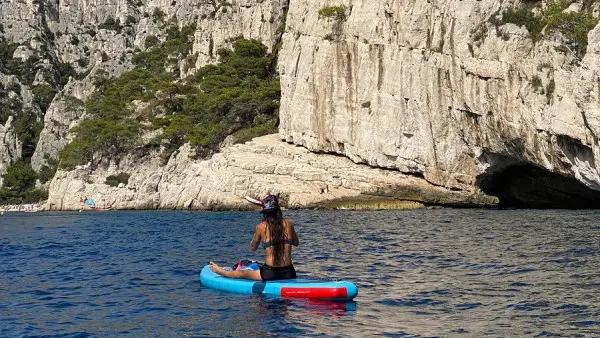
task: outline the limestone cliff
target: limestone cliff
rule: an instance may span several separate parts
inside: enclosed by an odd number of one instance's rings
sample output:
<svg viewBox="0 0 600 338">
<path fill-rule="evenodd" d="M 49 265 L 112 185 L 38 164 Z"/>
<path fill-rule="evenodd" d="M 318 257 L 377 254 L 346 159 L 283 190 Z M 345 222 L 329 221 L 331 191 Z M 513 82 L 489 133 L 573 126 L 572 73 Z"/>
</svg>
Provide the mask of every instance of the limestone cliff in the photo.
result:
<svg viewBox="0 0 600 338">
<path fill-rule="evenodd" d="M 7 167 L 14 162 L 20 157 L 20 149 L 17 138 L 14 132 L 12 124 L 13 120 L 11 116 L 6 122 L 4 126 L 0 124 L 0 141 L 4 146 L 0 148 L 0 175 L 3 175 L 6 171 Z M 2 184 L 3 180 L 0 176 L 0 186 Z"/>
<path fill-rule="evenodd" d="M 563 200 L 586 195 L 586 205 L 598 207 L 594 191 L 600 190 L 598 135 L 600 131 L 600 90 L 598 86 L 600 63 L 600 27 L 589 31 L 587 50 L 581 61 L 556 35 L 534 42 L 530 31 L 514 24 L 497 22 L 503 10 L 524 5 L 518 2 L 441 0 L 437 1 L 319 1 L 291 0 L 280 58 L 282 100 L 280 133 L 287 141 L 304 146 L 313 151 L 343 154 L 356 162 L 422 176 L 430 183 L 452 189 L 475 191 L 481 188 L 489 192 L 517 199 L 514 192 L 503 190 L 507 182 L 496 177 L 510 167 L 532 167 L 553 173 L 556 179 L 537 182 L 548 189 L 521 187 L 533 196 L 519 198 L 532 201 L 554 188 L 556 194 L 565 193 Z M 333 8 L 340 5 L 346 6 L 339 17 L 319 14 L 319 8 Z M 564 185 L 565 176 L 569 182 L 579 186 L 579 190 Z"/>
<path fill-rule="evenodd" d="M 187 64 L 186 60 L 181 60 L 179 64 L 182 76 L 193 73 L 195 69 L 217 60 L 216 49 L 223 47 L 227 47 L 232 39 L 240 36 L 261 40 L 268 46 L 272 46 L 278 41 L 281 34 L 277 31 L 281 25 L 281 18 L 287 5 L 287 1 L 235 1 L 230 4 L 222 1 L 151 1 L 143 4 L 130 1 L 115 2 L 102 0 L 92 4 L 75 0 L 58 4 L 54 18 L 47 26 L 50 31 L 61 35 L 56 40 L 56 52 L 64 61 L 76 64 L 83 56 L 90 65 L 81 70 L 88 73 L 83 79 L 74 81 L 66 86 L 62 93 L 56 96 L 45 117 L 45 126 L 41 133 L 37 149 L 32 159 L 32 167 L 37 170 L 46 163 L 48 158 L 56 158 L 60 149 L 64 147 L 69 129 L 84 115 L 81 106 L 95 88 L 93 84 L 96 74 L 100 69 L 110 76 L 116 76 L 131 68 L 130 58 L 135 49 L 144 48 L 144 41 L 149 36 L 165 36 L 166 22 L 175 20 L 180 25 L 196 22 L 197 28 L 192 53 L 197 56 L 195 64 Z M 111 19 L 118 20 L 119 24 L 108 26 L 104 22 Z M 77 44 L 72 44 L 75 35 Z"/>
<path fill-rule="evenodd" d="M 7 76 L 0 73 L 0 101 L 2 105 L 0 113 L 0 188 L 2 185 L 3 180 L 1 176 L 5 174 L 8 167 L 22 158 L 22 140 L 20 140 L 15 129 L 15 120 L 13 116 L 4 116 L 4 113 L 16 110 L 26 110 L 35 111 L 40 115 L 39 111 L 33 104 L 31 91 L 26 87 L 21 85 L 15 76 Z"/>
<path fill-rule="evenodd" d="M 599 207 L 600 181 L 597 162 L 600 125 L 600 27 L 585 32 L 585 41 L 574 46 L 565 32 L 554 33 L 548 24 L 539 32 L 510 21 L 503 13 L 526 6 L 528 15 L 541 16 L 552 1 L 530 2 L 487 0 L 400 0 L 249 0 L 155 1 L 145 2 L 101 0 L 56 2 L 45 1 L 0 3 L 3 37 L 21 44 L 12 57 L 26 60 L 32 53 L 40 56 L 33 84 L 48 81 L 44 74 L 52 65 L 71 64 L 78 75 L 65 84 L 48 107 L 32 164 L 37 171 L 69 141 L 69 129 L 86 116 L 82 104 L 94 89 L 94 77 L 100 70 L 116 75 L 130 69 L 133 50 L 143 48 L 147 36 L 163 36 L 165 20 L 176 18 L 180 24 L 195 22 L 194 62 L 179 60 L 181 78 L 216 60 L 215 51 L 239 36 L 258 39 L 279 53 L 278 67 L 282 89 L 279 136 L 268 136 L 244 145 L 228 146 L 208 160 L 191 160 L 186 145 L 163 167 L 153 151 L 140 150 L 119 160 L 107 159 L 98 167 L 82 166 L 71 172 L 59 171 L 50 185 L 49 209 L 79 209 L 82 197 L 94 198 L 101 208 L 193 208 L 248 207 L 241 198 L 246 194 L 280 193 L 288 206 L 310 206 L 366 196 L 445 205 L 494 205 L 499 197 L 509 206 L 568 207 Z M 559 10 L 563 13 L 599 13 L 593 2 L 580 1 Z M 121 172 L 130 173 L 129 183 L 117 188 L 103 184 L 107 176 Z M 0 135 L 10 135 L 0 146 L 0 162 L 15 144 L 8 121 Z"/>
<path fill-rule="evenodd" d="M 482 206 L 494 205 L 498 201 L 488 196 L 474 196 L 469 193 L 453 191 L 428 184 L 420 179 L 393 171 L 374 168 L 364 165 L 357 165 L 348 159 L 340 156 L 311 153 L 304 148 L 281 142 L 279 136 L 275 134 L 261 137 L 247 143 L 225 147 L 222 152 L 205 161 L 190 160 L 190 147 L 184 146 L 165 166 L 161 166 L 157 156 L 150 154 L 131 154 L 117 164 L 113 162 L 105 168 L 91 172 L 84 166 L 69 172 L 59 171 L 50 186 L 51 193 L 46 208 L 50 210 L 90 210 L 81 201 L 86 198 L 94 200 L 97 208 L 130 209 L 200 209 L 206 210 L 235 209 L 245 210 L 253 208 L 243 197 L 248 196 L 261 197 L 269 193 L 277 194 L 281 197 L 283 205 L 290 208 L 323 206 L 352 208 L 365 205 L 378 208 L 393 207 L 417 207 L 429 204 L 448 204 Z M 126 172 L 131 175 L 128 184 L 112 188 L 105 183 L 106 177 L 120 172 Z M 392 197 L 398 197 L 415 203 L 405 205 Z M 377 196 L 377 199 L 370 200 L 364 196 Z"/>
</svg>

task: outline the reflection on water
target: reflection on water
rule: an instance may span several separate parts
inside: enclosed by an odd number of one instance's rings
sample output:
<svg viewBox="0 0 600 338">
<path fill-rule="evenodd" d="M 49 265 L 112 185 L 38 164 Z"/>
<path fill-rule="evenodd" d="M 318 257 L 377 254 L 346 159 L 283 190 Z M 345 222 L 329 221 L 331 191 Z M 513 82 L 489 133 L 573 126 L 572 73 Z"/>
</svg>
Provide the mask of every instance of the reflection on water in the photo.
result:
<svg viewBox="0 0 600 338">
<path fill-rule="evenodd" d="M 301 245 L 293 256 L 299 276 L 350 280 L 358 286 L 360 292 L 354 302 L 342 303 L 231 294 L 202 287 L 198 281 L 199 270 L 212 259 L 226 265 L 243 258 L 261 259 L 262 252 L 249 252 L 248 244 L 260 215 L 252 212 L 207 213 L 203 212 L 126 212 L 6 214 L 0 218 L 0 337 L 47 335 L 80 336 L 222 336 L 245 337 L 285 336 L 361 336 L 380 335 L 405 336 L 600 336 L 599 279 L 600 227 L 597 222 L 600 211 L 548 211 L 448 210 L 440 209 L 405 211 L 288 211 L 300 236 Z"/>
</svg>

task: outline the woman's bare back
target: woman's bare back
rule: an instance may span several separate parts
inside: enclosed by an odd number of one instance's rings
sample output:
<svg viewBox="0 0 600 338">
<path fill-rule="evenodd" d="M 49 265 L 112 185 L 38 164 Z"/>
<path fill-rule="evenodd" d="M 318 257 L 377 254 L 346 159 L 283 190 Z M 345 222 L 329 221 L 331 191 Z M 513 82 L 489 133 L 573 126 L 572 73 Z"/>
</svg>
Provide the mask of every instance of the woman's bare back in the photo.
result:
<svg viewBox="0 0 600 338">
<path fill-rule="evenodd" d="M 280 264 L 274 265 L 274 248 L 271 246 L 265 248 L 265 264 L 275 267 L 281 267 L 288 266 L 292 264 L 291 254 L 292 250 L 292 246 L 299 246 L 299 241 L 292 222 L 286 219 L 283 220 L 284 232 L 284 239 L 286 242 L 284 245 L 284 251 L 283 260 Z M 267 222 L 263 220 L 258 227 L 262 227 L 261 239 L 263 243 L 271 243 L 271 238 Z"/>
</svg>

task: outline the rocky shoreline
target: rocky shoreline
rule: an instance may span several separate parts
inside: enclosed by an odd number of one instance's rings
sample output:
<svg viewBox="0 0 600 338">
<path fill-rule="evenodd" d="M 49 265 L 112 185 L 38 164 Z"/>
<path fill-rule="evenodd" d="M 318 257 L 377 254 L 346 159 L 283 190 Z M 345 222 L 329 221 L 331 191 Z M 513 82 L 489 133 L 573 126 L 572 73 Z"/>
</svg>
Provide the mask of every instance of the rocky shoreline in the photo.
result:
<svg viewBox="0 0 600 338">
<path fill-rule="evenodd" d="M 37 212 L 43 210 L 43 207 L 45 203 L 36 203 L 32 204 L 16 204 L 0 205 L 0 212 Z"/>
<path fill-rule="evenodd" d="M 324 210 L 359 210 L 363 211 L 370 210 L 401 210 L 441 208 L 445 206 L 435 205 L 427 205 L 421 202 L 407 201 L 382 197 L 378 198 L 371 196 L 358 196 L 360 197 L 326 201 L 303 207 L 286 208 L 289 210 L 307 210 L 311 209 Z M 47 209 L 44 204 L 37 204 L 35 205 L 27 204 L 15 205 L 0 206 L 0 212 L 33 212 L 56 211 L 107 211 L 144 210 L 167 210 L 222 211 L 248 211 L 259 210 L 251 205 L 244 207 L 238 204 L 234 207 L 222 206 L 209 209 L 194 209 L 190 208 L 184 209 L 125 209 L 105 208 L 82 206 L 78 209 L 54 210 Z M 497 205 L 480 205 L 476 207 L 489 208 L 493 208 Z"/>
<path fill-rule="evenodd" d="M 243 197 L 248 196 L 260 197 L 270 193 L 279 195 L 283 206 L 288 208 L 361 209 L 399 208 L 432 206 L 495 207 L 498 202 L 496 197 L 481 194 L 477 191 L 463 191 L 451 190 L 431 184 L 421 178 L 394 170 L 387 170 L 356 163 L 345 157 L 335 155 L 314 153 L 304 148 L 282 141 L 278 134 L 270 134 L 245 143 L 227 146 L 207 160 L 195 160 L 191 158 L 192 152 L 188 146 L 183 146 L 163 167 L 158 156 L 151 154 L 142 156 L 130 155 L 117 163 L 112 162 L 93 170 L 84 165 L 72 171 L 58 171 L 50 185 L 49 198 L 43 210 L 80 210 L 83 204 L 80 200 L 84 197 L 96 200 L 96 206 L 106 209 L 154 210 L 159 209 L 204 210 L 254 210 Z M 116 188 L 105 184 L 107 176 L 126 172 L 130 177 L 128 183 Z"/>
</svg>

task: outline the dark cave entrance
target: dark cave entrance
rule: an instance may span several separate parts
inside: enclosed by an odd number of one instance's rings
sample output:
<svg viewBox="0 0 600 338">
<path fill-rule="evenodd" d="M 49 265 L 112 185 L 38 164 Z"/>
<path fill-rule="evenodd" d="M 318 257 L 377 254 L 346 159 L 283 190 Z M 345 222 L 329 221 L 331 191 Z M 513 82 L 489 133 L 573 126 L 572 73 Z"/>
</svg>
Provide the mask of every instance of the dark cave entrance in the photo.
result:
<svg viewBox="0 0 600 338">
<path fill-rule="evenodd" d="M 589 188 L 575 179 L 557 174 L 532 165 L 520 164 L 511 166 L 494 173 L 478 177 L 478 185 L 486 194 L 499 197 L 499 208 L 541 208 L 586 209 L 600 209 L 600 191 L 596 191 Z"/>
</svg>

